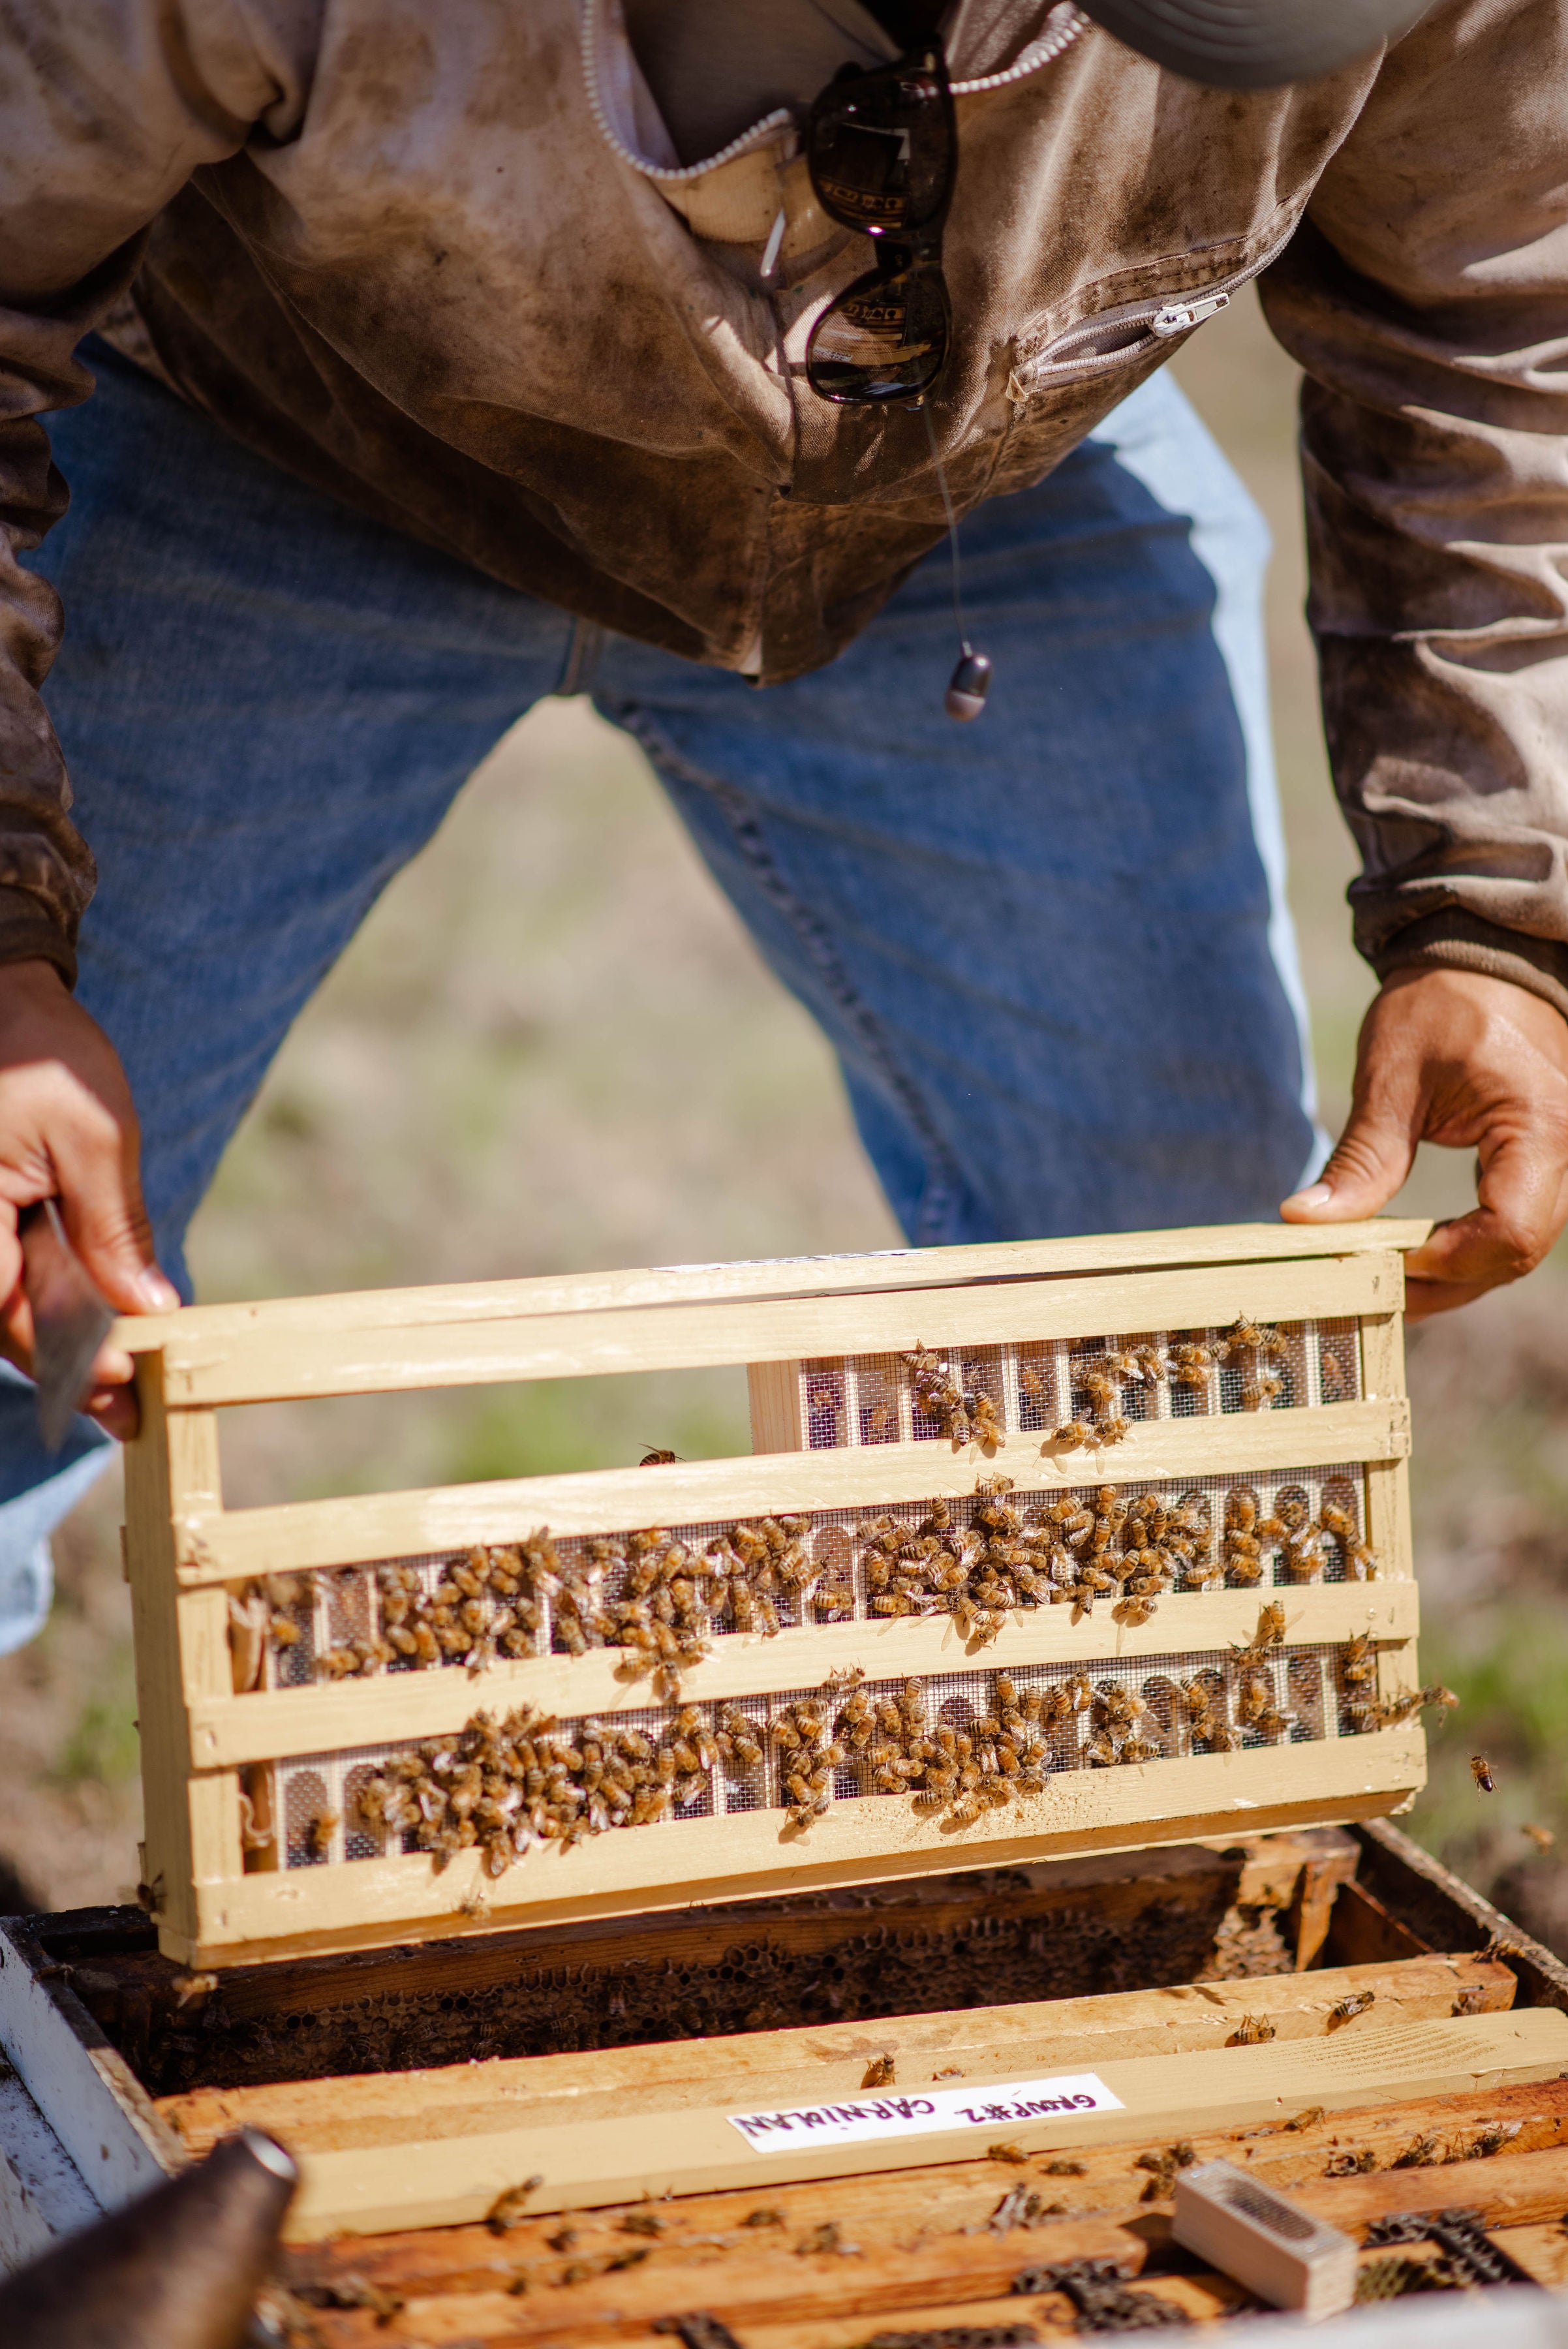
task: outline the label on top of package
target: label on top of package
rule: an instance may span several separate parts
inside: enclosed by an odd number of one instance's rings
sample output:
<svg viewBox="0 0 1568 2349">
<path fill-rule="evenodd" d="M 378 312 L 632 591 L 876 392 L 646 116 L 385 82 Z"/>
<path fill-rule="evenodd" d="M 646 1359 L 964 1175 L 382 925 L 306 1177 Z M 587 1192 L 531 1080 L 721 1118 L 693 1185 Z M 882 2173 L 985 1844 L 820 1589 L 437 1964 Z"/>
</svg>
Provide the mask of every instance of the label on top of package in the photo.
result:
<svg viewBox="0 0 1568 2349">
<path fill-rule="evenodd" d="M 964 2087 L 931 2087 L 917 2093 L 875 2094 L 804 2107 L 728 2115 L 730 2122 L 757 2151 L 790 2150 L 808 2143 L 844 2143 L 942 2131 L 982 2131 L 992 2136 L 1027 2122 L 1081 2116 L 1096 2112 L 1123 2110 L 1123 2104 L 1096 2075 L 1093 2074 Z"/>
</svg>

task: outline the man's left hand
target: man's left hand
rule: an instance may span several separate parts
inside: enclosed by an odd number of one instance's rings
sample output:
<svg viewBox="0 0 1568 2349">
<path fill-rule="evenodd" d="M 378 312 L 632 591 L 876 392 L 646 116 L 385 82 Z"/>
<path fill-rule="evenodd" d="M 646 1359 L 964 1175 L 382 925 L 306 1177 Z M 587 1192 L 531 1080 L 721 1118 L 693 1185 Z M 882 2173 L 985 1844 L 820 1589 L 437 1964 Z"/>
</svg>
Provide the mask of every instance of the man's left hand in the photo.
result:
<svg viewBox="0 0 1568 2349">
<path fill-rule="evenodd" d="M 1361 1030 L 1350 1118 L 1319 1181 L 1282 1203 L 1286 1221 L 1324 1224 L 1379 1214 L 1406 1181 L 1420 1141 L 1476 1151 L 1478 1206 L 1437 1227 L 1428 1242 L 1407 1257 L 1407 1312 L 1413 1320 L 1465 1304 L 1492 1287 L 1518 1278 L 1539 1264 L 1568 1223 L 1568 1022 L 1550 1003 L 1506 979 L 1445 968 L 1410 968 L 1393 973 L 1369 1008 Z"/>
</svg>

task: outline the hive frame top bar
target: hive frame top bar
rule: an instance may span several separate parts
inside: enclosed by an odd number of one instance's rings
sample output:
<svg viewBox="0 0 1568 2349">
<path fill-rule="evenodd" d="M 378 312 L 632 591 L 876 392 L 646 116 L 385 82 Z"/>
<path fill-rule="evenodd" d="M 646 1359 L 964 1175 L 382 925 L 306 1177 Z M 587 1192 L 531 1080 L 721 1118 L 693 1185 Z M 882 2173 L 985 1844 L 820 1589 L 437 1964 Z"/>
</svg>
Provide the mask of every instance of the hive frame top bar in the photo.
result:
<svg viewBox="0 0 1568 2349">
<path fill-rule="evenodd" d="M 778 1299 L 838 1293 L 867 1293 L 1225 1263 L 1264 1262 L 1412 1249 L 1425 1242 L 1434 1226 L 1431 1218 L 1375 1218 L 1334 1225 L 1239 1224 L 1064 1238 L 633 1268 L 605 1272 L 358 1291 L 186 1308 L 178 1313 L 126 1318 L 116 1324 L 109 1341 L 136 1353 L 244 1337 L 264 1317 L 273 1333 L 388 1330 L 726 1299 Z"/>
</svg>

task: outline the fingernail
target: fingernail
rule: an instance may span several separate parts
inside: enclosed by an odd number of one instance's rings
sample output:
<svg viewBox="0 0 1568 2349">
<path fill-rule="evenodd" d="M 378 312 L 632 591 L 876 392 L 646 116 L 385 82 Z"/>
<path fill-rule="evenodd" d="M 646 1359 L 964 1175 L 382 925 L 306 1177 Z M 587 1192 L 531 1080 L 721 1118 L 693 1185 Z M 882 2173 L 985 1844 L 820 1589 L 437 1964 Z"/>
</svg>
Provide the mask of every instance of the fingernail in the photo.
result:
<svg viewBox="0 0 1568 2349">
<path fill-rule="evenodd" d="M 140 1274 L 136 1282 L 137 1292 L 145 1309 L 151 1311 L 163 1311 L 178 1309 L 181 1304 L 179 1294 L 164 1276 L 154 1268 L 150 1268 Z"/>
<path fill-rule="evenodd" d="M 1314 1207 L 1328 1204 L 1334 1196 L 1332 1188 L 1327 1183 L 1320 1181 L 1295 1195 L 1284 1204 L 1297 1207 Z"/>
</svg>

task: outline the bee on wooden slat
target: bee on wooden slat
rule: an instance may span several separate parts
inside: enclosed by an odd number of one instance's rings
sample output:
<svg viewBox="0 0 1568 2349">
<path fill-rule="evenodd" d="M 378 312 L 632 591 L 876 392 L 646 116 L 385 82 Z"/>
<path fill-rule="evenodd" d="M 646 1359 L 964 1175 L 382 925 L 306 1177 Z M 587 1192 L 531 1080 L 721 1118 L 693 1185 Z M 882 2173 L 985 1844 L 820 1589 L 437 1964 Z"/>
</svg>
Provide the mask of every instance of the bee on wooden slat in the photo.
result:
<svg viewBox="0 0 1568 2349">
<path fill-rule="evenodd" d="M 1276 2025 L 1265 2017 L 1244 2013 L 1225 2043 L 1229 2046 L 1257 2044 L 1273 2041 L 1277 2035 Z"/>
<path fill-rule="evenodd" d="M 1369 2010 L 1376 2002 L 1376 1992 L 1369 1988 L 1349 1992 L 1330 2009 L 1327 2018 L 1327 2028 L 1333 2030 L 1356 2018 Z"/>
</svg>

